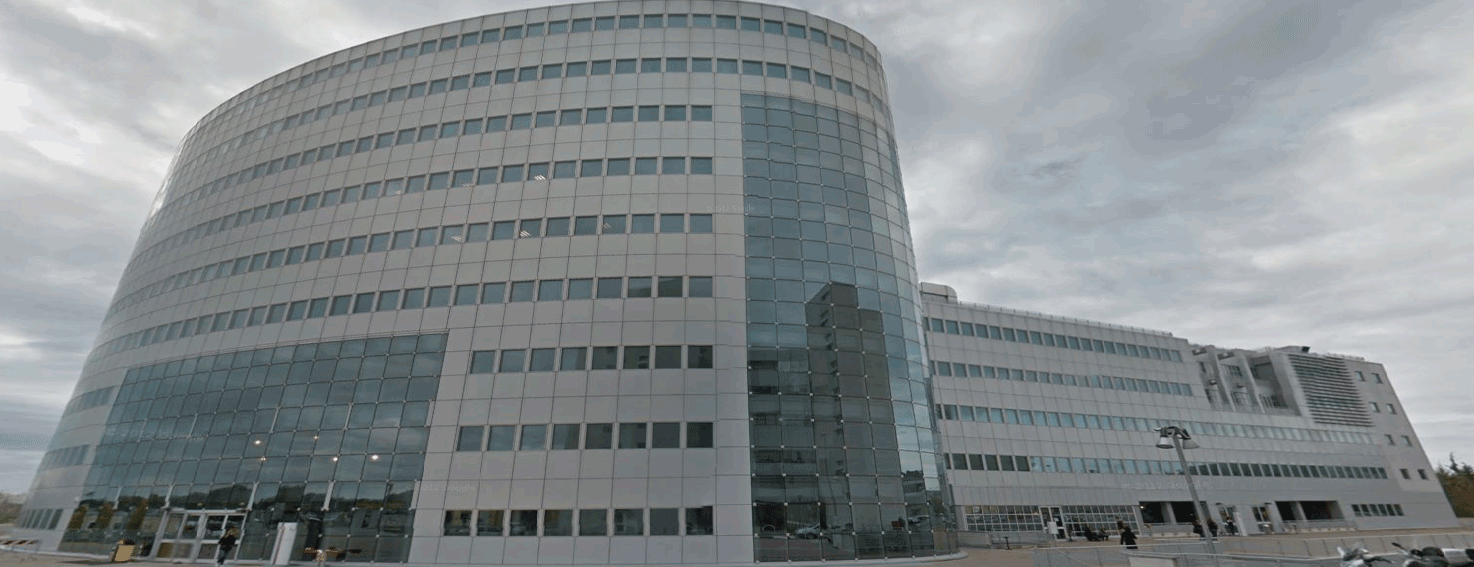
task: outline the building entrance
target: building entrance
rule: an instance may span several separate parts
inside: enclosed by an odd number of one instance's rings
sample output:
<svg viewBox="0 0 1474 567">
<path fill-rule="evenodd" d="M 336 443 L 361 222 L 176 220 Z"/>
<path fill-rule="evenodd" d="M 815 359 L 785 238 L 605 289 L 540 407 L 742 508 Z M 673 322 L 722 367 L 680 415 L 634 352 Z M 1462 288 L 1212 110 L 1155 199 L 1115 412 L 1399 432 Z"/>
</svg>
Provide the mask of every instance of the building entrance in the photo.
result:
<svg viewBox="0 0 1474 567">
<path fill-rule="evenodd" d="M 156 541 L 152 559 L 168 559 L 174 562 L 192 563 L 199 562 L 213 563 L 216 558 L 218 541 L 227 529 L 235 528 L 239 539 L 246 515 L 238 511 L 207 511 L 171 509 L 166 511 Z"/>
</svg>

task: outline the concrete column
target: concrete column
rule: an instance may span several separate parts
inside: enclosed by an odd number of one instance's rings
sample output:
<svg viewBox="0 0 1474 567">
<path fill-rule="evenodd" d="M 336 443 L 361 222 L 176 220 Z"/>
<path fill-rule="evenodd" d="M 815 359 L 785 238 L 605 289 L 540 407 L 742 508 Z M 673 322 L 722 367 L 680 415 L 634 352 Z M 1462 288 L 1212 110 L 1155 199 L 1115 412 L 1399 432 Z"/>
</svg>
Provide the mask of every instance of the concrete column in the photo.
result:
<svg viewBox="0 0 1474 567">
<path fill-rule="evenodd" d="M 1164 502 L 1163 509 L 1164 521 L 1169 524 L 1177 524 L 1177 522 L 1173 508 L 1170 502 Z"/>
<path fill-rule="evenodd" d="M 1292 509 L 1295 515 L 1294 521 L 1303 521 L 1306 517 L 1302 506 L 1300 501 L 1292 501 L 1293 506 Z"/>
</svg>

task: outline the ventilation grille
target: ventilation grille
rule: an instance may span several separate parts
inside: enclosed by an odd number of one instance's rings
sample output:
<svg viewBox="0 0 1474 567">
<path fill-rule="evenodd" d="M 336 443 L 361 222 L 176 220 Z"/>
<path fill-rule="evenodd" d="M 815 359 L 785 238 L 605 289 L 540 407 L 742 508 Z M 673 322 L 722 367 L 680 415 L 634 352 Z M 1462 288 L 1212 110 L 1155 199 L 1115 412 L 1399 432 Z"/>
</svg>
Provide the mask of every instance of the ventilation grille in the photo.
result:
<svg viewBox="0 0 1474 567">
<path fill-rule="evenodd" d="M 1361 398 L 1349 372 L 1341 360 L 1293 354 L 1286 354 L 1305 395 L 1307 408 L 1313 420 L 1319 424 L 1371 427 L 1372 423 L 1367 412 L 1367 407 Z"/>
</svg>

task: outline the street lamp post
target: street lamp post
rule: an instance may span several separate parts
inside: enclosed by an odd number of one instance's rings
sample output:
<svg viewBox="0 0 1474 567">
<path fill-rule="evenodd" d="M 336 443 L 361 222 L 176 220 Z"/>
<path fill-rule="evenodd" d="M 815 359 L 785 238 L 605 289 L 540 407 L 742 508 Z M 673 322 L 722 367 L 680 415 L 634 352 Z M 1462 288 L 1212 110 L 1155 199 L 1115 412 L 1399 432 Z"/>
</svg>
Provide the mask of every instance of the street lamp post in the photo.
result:
<svg viewBox="0 0 1474 567">
<path fill-rule="evenodd" d="M 1175 449 L 1177 456 L 1182 467 L 1188 489 L 1194 505 L 1195 509 L 1199 510 L 1200 523 L 1206 543 L 1208 553 L 1216 558 L 1217 554 L 1211 531 L 1207 527 L 1208 517 L 1208 509 L 1205 502 L 1200 500 L 1188 465 L 1184 453 L 1184 449 L 1194 449 L 1199 447 L 1187 430 L 1179 426 L 1164 426 L 1157 430 L 1161 436 L 1156 445 L 1160 449 Z"/>
</svg>

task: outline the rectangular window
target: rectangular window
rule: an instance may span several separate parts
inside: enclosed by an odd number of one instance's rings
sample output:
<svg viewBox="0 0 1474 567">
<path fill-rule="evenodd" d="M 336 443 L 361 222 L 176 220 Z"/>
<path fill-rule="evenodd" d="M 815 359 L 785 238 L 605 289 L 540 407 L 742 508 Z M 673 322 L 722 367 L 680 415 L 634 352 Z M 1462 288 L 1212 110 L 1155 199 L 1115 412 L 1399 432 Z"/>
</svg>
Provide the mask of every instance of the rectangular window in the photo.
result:
<svg viewBox="0 0 1474 567">
<path fill-rule="evenodd" d="M 543 528 L 543 536 L 569 536 L 573 535 L 573 510 L 545 510 L 543 513 L 544 517 Z"/>
<path fill-rule="evenodd" d="M 534 537 L 538 535 L 538 510 L 512 510 L 510 514 L 510 520 L 508 532 L 508 536 L 532 536 Z"/>
<path fill-rule="evenodd" d="M 430 288 L 426 303 L 426 307 L 443 307 L 449 305 L 451 298 L 451 286 L 439 286 Z"/>
<path fill-rule="evenodd" d="M 514 449 L 514 444 L 516 440 L 516 426 L 510 425 L 502 425 L 488 427 L 487 444 L 486 451 L 510 451 Z"/>
<path fill-rule="evenodd" d="M 455 305 L 473 305 L 479 302 L 480 285 L 476 284 L 469 284 L 467 285 L 460 285 L 456 287 L 455 296 Z"/>
<path fill-rule="evenodd" d="M 628 277 L 627 297 L 634 298 L 647 298 L 652 296 L 652 278 L 648 277 Z"/>
<path fill-rule="evenodd" d="M 465 242 L 464 231 L 464 227 L 459 225 L 441 227 L 440 245 L 459 244 Z"/>
<path fill-rule="evenodd" d="M 557 424 L 553 426 L 552 435 L 552 440 L 549 448 L 552 450 L 576 450 L 580 448 L 581 424 Z"/>
<path fill-rule="evenodd" d="M 696 369 L 710 369 L 714 367 L 714 347 L 710 345 L 688 345 L 687 362 L 687 368 Z"/>
<path fill-rule="evenodd" d="M 443 535 L 448 536 L 469 536 L 470 534 L 472 511 L 468 510 L 446 510 L 444 514 Z"/>
<path fill-rule="evenodd" d="M 579 536 L 608 536 L 608 510 L 604 509 L 583 509 L 579 511 Z"/>
<path fill-rule="evenodd" d="M 619 449 L 644 449 L 648 447 L 647 430 L 647 424 L 643 423 L 619 423 Z"/>
<path fill-rule="evenodd" d="M 481 303 L 491 304 L 502 303 L 505 301 L 506 291 L 506 283 L 489 283 L 482 286 Z"/>
<path fill-rule="evenodd" d="M 640 73 L 657 73 L 662 72 L 662 58 L 645 58 L 640 61 Z"/>
<path fill-rule="evenodd" d="M 375 311 L 387 311 L 394 310 L 398 307 L 400 296 L 400 292 L 396 290 L 392 291 L 388 291 L 380 292 Z"/>
<path fill-rule="evenodd" d="M 353 298 L 353 296 L 347 295 L 340 296 L 332 297 L 332 304 L 330 314 L 334 316 L 347 314 L 349 312 Z"/>
<path fill-rule="evenodd" d="M 596 160 L 584 160 L 581 162 L 580 177 L 596 177 L 602 175 L 603 167 L 603 161 L 595 159 Z"/>
<path fill-rule="evenodd" d="M 518 282 L 512 282 L 510 296 L 508 301 L 513 302 L 527 302 L 534 301 L 535 293 L 535 282 L 531 281 L 522 281 Z"/>
<path fill-rule="evenodd" d="M 523 372 L 525 369 L 526 355 L 526 351 L 518 349 L 516 350 L 504 350 L 500 351 L 500 362 L 498 366 L 498 372 L 508 373 L 513 372 Z"/>
<path fill-rule="evenodd" d="M 644 509 L 614 509 L 614 535 L 619 536 L 644 536 Z"/>
<path fill-rule="evenodd" d="M 652 214 L 636 214 L 631 216 L 630 231 L 631 234 L 647 234 L 655 232 L 655 216 Z"/>
<path fill-rule="evenodd" d="M 680 535 L 680 508 L 652 508 L 650 511 L 650 536 L 673 536 Z"/>
<path fill-rule="evenodd" d="M 634 107 L 626 106 L 614 107 L 611 110 L 610 122 L 615 123 L 631 122 L 634 121 L 635 112 Z"/>
<path fill-rule="evenodd" d="M 587 347 L 564 347 L 560 353 L 560 359 L 559 370 L 568 371 L 581 371 L 587 369 Z"/>
<path fill-rule="evenodd" d="M 613 441 L 613 424 L 603 423 L 590 423 L 586 428 L 585 449 L 611 449 Z"/>
<path fill-rule="evenodd" d="M 409 290 L 404 290 L 404 302 L 399 303 L 399 309 L 421 309 L 425 308 L 425 287 L 417 287 L 417 289 Z"/>
<path fill-rule="evenodd" d="M 665 61 L 666 72 L 671 73 L 684 73 L 688 71 L 688 62 L 687 58 L 667 58 Z"/>
<path fill-rule="evenodd" d="M 608 347 L 592 347 L 591 370 L 614 370 L 618 368 L 618 353 L 619 347 L 614 346 Z"/>
<path fill-rule="evenodd" d="M 529 372 L 546 372 L 554 370 L 555 357 L 556 349 L 550 348 L 545 348 L 541 349 L 532 349 Z"/>
<path fill-rule="evenodd" d="M 709 422 L 691 422 L 686 424 L 686 448 L 712 448 L 714 436 L 713 431 L 713 423 Z"/>
<path fill-rule="evenodd" d="M 558 301 L 562 300 L 563 280 L 543 280 L 538 283 L 537 301 Z"/>
<path fill-rule="evenodd" d="M 484 426 L 462 426 L 459 430 L 457 441 L 457 451 L 480 451 L 483 446 Z"/>
<path fill-rule="evenodd" d="M 547 425 L 523 425 L 519 446 L 519 450 L 546 450 Z"/>
<path fill-rule="evenodd" d="M 655 349 L 655 369 L 677 369 L 682 368 L 682 347 L 678 346 L 657 346 Z"/>
<path fill-rule="evenodd" d="M 601 232 L 604 234 L 622 234 L 626 232 L 626 227 L 627 217 L 624 215 L 603 215 L 602 220 Z"/>
<path fill-rule="evenodd" d="M 367 313 L 373 311 L 374 305 L 375 293 L 369 292 L 358 294 L 355 298 L 352 312 L 356 314 L 361 313 Z"/>
</svg>

